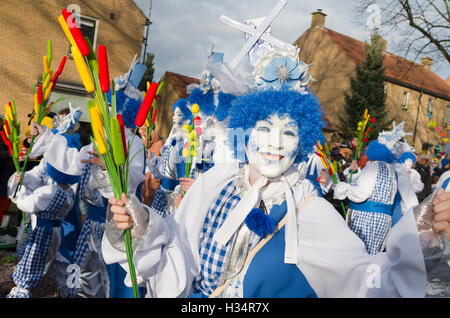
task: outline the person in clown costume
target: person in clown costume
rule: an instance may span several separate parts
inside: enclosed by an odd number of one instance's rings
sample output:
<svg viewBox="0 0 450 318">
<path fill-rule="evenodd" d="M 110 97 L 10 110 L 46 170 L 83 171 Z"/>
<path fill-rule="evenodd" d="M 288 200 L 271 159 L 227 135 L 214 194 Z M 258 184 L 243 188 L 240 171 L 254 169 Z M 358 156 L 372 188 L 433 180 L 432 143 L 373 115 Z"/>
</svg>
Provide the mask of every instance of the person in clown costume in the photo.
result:
<svg viewBox="0 0 450 318">
<path fill-rule="evenodd" d="M 350 184 L 345 182 L 339 182 L 334 188 L 334 198 L 341 200 L 348 198 L 350 202 L 347 220 L 351 229 L 364 241 L 369 254 L 374 255 L 384 249 L 388 232 L 401 216 L 403 211 L 413 208 L 419 203 L 411 185 L 410 178 L 403 166 L 394 161 L 403 154 L 403 138 L 407 133 L 403 131 L 404 121 L 397 126 L 394 121 L 392 131 L 380 133 L 377 140 L 370 142 L 365 153 L 369 160 L 367 164 Z"/>
<path fill-rule="evenodd" d="M 156 193 L 151 206 L 162 216 L 169 214 L 174 210 L 174 198 L 179 193 L 181 188 L 179 178 L 185 177 L 185 171 L 186 163 L 182 158 L 181 153 L 184 143 L 184 133 L 182 128 L 184 124 L 188 124 L 191 122 L 192 114 L 185 99 L 179 99 L 173 106 L 173 119 L 171 131 L 161 151 L 161 156 L 153 158 L 150 162 L 151 168 L 148 170 L 157 178 L 162 179 L 161 184 Z"/>
<path fill-rule="evenodd" d="M 19 209 L 34 216 L 32 220 L 32 232 L 27 236 L 23 253 L 20 261 L 15 268 L 13 275 L 13 279 L 16 285 L 6 297 L 11 298 L 31 298 L 30 289 L 38 284 L 52 263 L 58 256 L 58 249 L 61 243 L 61 223 L 73 207 L 75 200 L 75 193 L 72 186 L 78 184 L 82 170 L 61 152 L 68 148 L 76 150 L 71 143 L 71 137 L 61 133 L 59 140 L 54 140 L 49 144 L 39 165 L 25 173 L 22 186 L 14 199 L 13 194 L 19 178 L 17 174 L 12 175 L 8 183 L 9 196 L 17 205 Z"/>
<path fill-rule="evenodd" d="M 278 78 L 278 87 L 263 87 L 235 98 L 229 113 L 227 140 L 236 161 L 212 167 L 196 179 L 174 213 L 163 218 L 152 209 L 127 198 L 109 200 L 111 216 L 101 244 L 106 263 L 118 263 L 126 269 L 128 265 L 125 253 L 120 249 L 118 239 L 122 230 L 133 227 L 134 261 L 138 283 L 147 287 L 147 297 L 396 297 L 423 297 L 426 277 L 422 253 L 412 209 L 407 210 L 388 235 L 386 252 L 373 255 L 367 253 L 364 242 L 353 233 L 337 211 L 325 200 L 317 196 L 317 192 L 309 181 L 299 177 L 299 170 L 296 164 L 306 160 L 322 134 L 322 113 L 317 99 L 313 94 L 298 91 L 293 84 L 301 78 Z M 278 57 L 288 59 L 293 63 L 292 71 L 301 66 L 296 53 L 280 51 Z M 373 265 L 380 269 L 380 284 L 374 288 L 368 283 Z M 130 279 L 128 274 L 125 282 L 130 286 Z M 280 74 L 286 69 L 274 69 Z M 449 200 L 449 196 L 442 196 L 443 201 Z"/>
</svg>

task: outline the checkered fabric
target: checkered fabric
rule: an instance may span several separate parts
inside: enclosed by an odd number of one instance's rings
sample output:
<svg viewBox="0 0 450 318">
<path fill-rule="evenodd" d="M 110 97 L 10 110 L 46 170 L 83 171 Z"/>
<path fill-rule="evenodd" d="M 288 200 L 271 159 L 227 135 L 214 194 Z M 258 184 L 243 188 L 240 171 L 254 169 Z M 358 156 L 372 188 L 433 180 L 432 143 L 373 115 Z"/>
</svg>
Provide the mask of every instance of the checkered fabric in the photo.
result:
<svg viewBox="0 0 450 318">
<path fill-rule="evenodd" d="M 160 186 L 157 191 L 152 202 L 152 206 L 151 206 L 155 211 L 156 212 L 164 218 L 166 216 L 167 198 L 168 193 Z"/>
<path fill-rule="evenodd" d="M 391 222 L 391 216 L 382 213 L 378 213 L 359 211 L 353 210 L 351 218 L 350 229 L 364 242 L 366 249 L 369 254 L 374 255 L 381 251 L 385 237 L 390 228 Z"/>
<path fill-rule="evenodd" d="M 163 159 L 163 168 L 162 170 L 164 175 L 165 173 L 168 162 L 169 155 L 173 146 L 172 145 L 170 142 L 169 145 L 163 149 L 161 150 L 163 151 L 161 155 Z"/>
<path fill-rule="evenodd" d="M 232 180 L 220 193 L 214 205 L 207 214 L 200 236 L 200 245 L 199 252 L 201 264 L 201 269 L 200 276 L 194 281 L 194 291 L 196 292 L 200 291 L 206 295 L 210 295 L 214 290 L 217 287 L 222 270 L 223 261 L 229 247 L 229 243 L 224 246 L 219 244 L 212 239 L 215 232 L 224 222 L 228 214 L 238 203 L 241 199 L 235 193 L 237 188 Z"/>
<path fill-rule="evenodd" d="M 351 210 L 351 214 L 350 229 L 363 241 L 369 254 L 374 255 L 381 250 L 385 237 L 390 228 L 392 220 L 392 216 L 382 213 L 377 213 L 377 211 L 369 212 L 355 210 Z M 395 194 L 396 192 L 394 180 L 389 174 L 389 170 L 387 164 L 383 162 L 377 162 L 378 168 L 377 177 L 373 193 L 368 200 L 385 204 L 392 204 L 395 196 L 394 194 L 391 198 L 391 193 Z"/>
<path fill-rule="evenodd" d="M 13 275 L 13 280 L 17 287 L 25 289 L 28 289 L 37 285 L 43 276 L 45 271 L 46 258 L 53 236 L 53 228 L 37 226 L 29 236 L 26 241 L 27 243 L 22 258 L 15 268 Z M 17 295 L 8 295 L 7 298 L 17 297 Z"/>
<path fill-rule="evenodd" d="M 105 224 L 101 223 L 88 219 L 83 223 L 83 225 L 80 234 L 77 241 L 73 258 L 74 264 L 78 265 L 82 273 L 82 268 L 86 261 L 86 257 L 88 256 L 89 252 L 89 247 L 88 242 L 91 236 L 95 242 L 101 242 L 105 229 Z M 70 297 L 74 297 L 76 292 L 76 288 L 70 289 Z"/>
<path fill-rule="evenodd" d="M 54 196 L 45 210 L 35 213 L 41 218 L 52 220 L 63 220 L 66 215 L 73 206 L 74 202 L 74 194 L 72 188 L 62 189 L 58 187 L 56 192 Z M 63 207 L 65 211 L 60 211 Z"/>
<path fill-rule="evenodd" d="M 377 178 L 374 190 L 371 196 L 368 200 L 381 203 L 388 204 L 392 204 L 394 199 L 394 194 L 391 198 L 391 192 L 395 193 L 392 188 L 394 187 L 394 180 L 390 177 L 388 168 L 386 163 L 382 162 L 377 162 L 378 168 Z"/>
<path fill-rule="evenodd" d="M 30 233 L 29 231 L 28 235 L 25 240 L 21 243 L 17 249 L 16 253 L 16 257 L 20 259 L 21 259 L 24 254 L 26 247 L 28 243 L 28 241 L 31 237 L 32 229 L 30 225 L 29 229 Z"/>
<path fill-rule="evenodd" d="M 84 165 L 80 179 L 80 181 L 78 189 L 78 194 L 79 198 L 83 198 L 84 196 L 85 190 L 87 185 L 89 181 L 91 170 L 92 164 L 89 163 Z"/>
</svg>

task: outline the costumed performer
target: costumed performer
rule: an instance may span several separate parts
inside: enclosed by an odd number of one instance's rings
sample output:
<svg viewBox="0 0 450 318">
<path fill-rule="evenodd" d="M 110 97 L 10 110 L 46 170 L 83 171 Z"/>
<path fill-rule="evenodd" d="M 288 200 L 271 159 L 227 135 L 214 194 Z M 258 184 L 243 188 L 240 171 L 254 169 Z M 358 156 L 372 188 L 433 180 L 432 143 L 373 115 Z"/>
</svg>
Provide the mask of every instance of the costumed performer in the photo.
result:
<svg viewBox="0 0 450 318">
<path fill-rule="evenodd" d="M 13 279 L 16 285 L 7 296 L 7 298 L 31 298 L 30 288 L 35 287 L 42 278 L 51 264 L 58 256 L 58 250 L 61 240 L 61 232 L 60 228 L 61 222 L 72 208 L 75 200 L 75 193 L 71 186 L 79 182 L 81 171 L 78 166 L 72 162 L 73 158 L 66 157 L 60 152 L 69 147 L 70 138 L 66 139 L 64 133 L 59 139 L 52 141 L 38 166 L 25 173 L 23 181 L 23 186 L 18 192 L 16 198 L 12 199 L 22 211 L 35 215 L 35 224 L 32 224 L 32 232 L 26 238 L 26 245 L 20 261 L 15 268 L 13 275 Z M 10 177 L 8 184 L 9 197 L 12 198 L 19 177 L 16 173 Z"/>
<path fill-rule="evenodd" d="M 395 164 L 395 159 L 402 155 L 403 138 L 407 133 L 403 131 L 404 121 L 397 126 L 394 121 L 392 131 L 380 133 L 377 140 L 370 142 L 366 151 L 369 161 L 352 183 L 340 182 L 335 186 L 333 198 L 341 200 L 348 198 L 350 202 L 347 217 L 347 221 L 350 227 L 365 243 L 368 253 L 373 255 L 383 250 L 385 246 L 387 234 L 392 225 L 401 217 L 403 211 L 413 208 L 418 204 L 417 199 L 410 185 L 409 177 L 401 166 Z"/>
<path fill-rule="evenodd" d="M 422 182 L 420 174 L 413 167 L 417 160 L 416 156 L 414 153 L 414 148 L 412 147 L 405 141 L 403 144 L 403 152 L 399 158 L 396 161 L 404 167 L 408 173 L 410 177 L 411 184 L 413 188 L 415 193 L 418 193 L 422 191 L 424 187 L 424 183 Z"/>
</svg>

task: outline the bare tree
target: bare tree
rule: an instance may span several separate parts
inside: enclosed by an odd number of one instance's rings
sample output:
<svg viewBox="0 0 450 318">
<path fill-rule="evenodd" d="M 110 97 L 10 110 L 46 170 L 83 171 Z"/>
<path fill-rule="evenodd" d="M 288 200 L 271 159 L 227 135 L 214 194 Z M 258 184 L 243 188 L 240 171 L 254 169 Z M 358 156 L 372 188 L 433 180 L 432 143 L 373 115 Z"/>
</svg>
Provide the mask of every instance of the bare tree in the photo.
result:
<svg viewBox="0 0 450 318">
<path fill-rule="evenodd" d="M 357 11 L 359 14 L 366 13 L 372 8 L 379 8 L 379 25 L 372 25 L 380 28 L 379 32 L 384 36 L 391 34 L 395 34 L 395 43 L 392 47 L 394 52 L 405 57 L 411 56 L 414 61 L 420 56 L 428 56 L 433 59 L 435 63 L 442 63 L 447 67 L 450 63 L 450 5 L 448 0 L 359 0 Z"/>
</svg>

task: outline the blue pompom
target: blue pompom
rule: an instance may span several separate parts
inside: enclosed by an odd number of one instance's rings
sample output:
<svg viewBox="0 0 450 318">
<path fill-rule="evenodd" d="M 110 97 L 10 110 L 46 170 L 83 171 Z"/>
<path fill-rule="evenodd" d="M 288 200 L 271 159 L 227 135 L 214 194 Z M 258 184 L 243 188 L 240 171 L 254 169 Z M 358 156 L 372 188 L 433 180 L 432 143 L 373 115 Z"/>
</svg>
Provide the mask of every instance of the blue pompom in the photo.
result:
<svg viewBox="0 0 450 318">
<path fill-rule="evenodd" d="M 174 137 L 171 141 L 171 146 L 175 146 L 177 141 Z"/>
<path fill-rule="evenodd" d="M 269 234 L 274 232 L 276 226 L 275 221 L 273 217 L 264 213 L 261 209 L 257 208 L 253 208 L 250 212 L 245 219 L 245 223 L 250 230 L 254 232 L 261 237 L 263 237 Z"/>
</svg>

